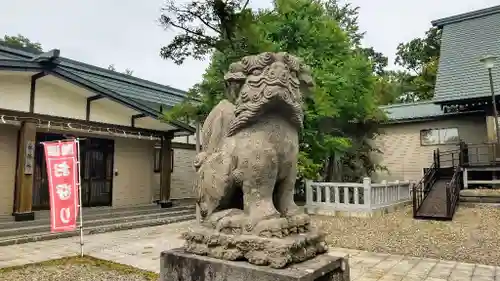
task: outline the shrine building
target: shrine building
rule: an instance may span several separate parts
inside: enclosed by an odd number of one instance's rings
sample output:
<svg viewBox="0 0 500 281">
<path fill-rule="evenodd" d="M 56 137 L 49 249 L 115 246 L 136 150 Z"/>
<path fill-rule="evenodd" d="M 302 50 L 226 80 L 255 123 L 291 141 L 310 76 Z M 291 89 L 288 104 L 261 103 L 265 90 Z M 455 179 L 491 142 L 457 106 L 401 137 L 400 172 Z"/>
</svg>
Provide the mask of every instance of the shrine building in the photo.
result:
<svg viewBox="0 0 500 281">
<path fill-rule="evenodd" d="M 80 138 L 82 202 L 84 207 L 104 206 L 121 207 L 131 207 L 157 203 L 165 207 L 169 207 L 172 200 L 189 198 L 193 196 L 192 182 L 194 175 L 192 164 L 195 153 L 194 127 L 181 122 L 166 122 L 163 113 L 186 98 L 186 93 L 178 89 L 87 64 L 60 56 L 59 50 L 36 54 L 0 46 L 0 216 L 14 216 L 15 220 L 34 220 L 34 211 L 49 209 L 48 183 L 42 142 L 75 138 Z"/>
</svg>

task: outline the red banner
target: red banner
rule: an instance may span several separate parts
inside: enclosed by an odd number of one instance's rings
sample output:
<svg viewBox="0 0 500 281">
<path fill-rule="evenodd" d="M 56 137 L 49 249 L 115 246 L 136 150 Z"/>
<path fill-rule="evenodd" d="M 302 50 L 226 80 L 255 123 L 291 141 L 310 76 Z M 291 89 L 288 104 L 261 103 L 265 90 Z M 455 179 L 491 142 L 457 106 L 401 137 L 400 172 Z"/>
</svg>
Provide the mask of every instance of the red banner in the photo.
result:
<svg viewBox="0 0 500 281">
<path fill-rule="evenodd" d="M 79 183 L 77 166 L 78 154 L 76 140 L 68 140 L 56 142 L 43 142 L 44 147 L 48 177 L 49 192 L 50 198 L 50 210 L 51 232 L 57 232 L 72 231 L 76 230 L 77 225 L 76 223 L 78 215 Z"/>
</svg>

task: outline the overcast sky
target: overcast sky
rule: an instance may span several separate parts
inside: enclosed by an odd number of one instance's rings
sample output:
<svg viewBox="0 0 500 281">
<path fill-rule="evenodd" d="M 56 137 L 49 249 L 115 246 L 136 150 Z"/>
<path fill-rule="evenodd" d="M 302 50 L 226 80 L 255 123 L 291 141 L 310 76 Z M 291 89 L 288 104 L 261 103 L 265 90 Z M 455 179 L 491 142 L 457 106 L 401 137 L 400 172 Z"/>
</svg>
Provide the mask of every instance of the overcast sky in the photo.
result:
<svg viewBox="0 0 500 281">
<path fill-rule="evenodd" d="M 187 61 L 180 67 L 159 57 L 160 47 L 168 43 L 175 34 L 171 31 L 162 30 L 157 21 L 164 0 L 86 0 L 82 1 L 70 0 L 46 0 L 42 1 L 26 0 L 3 1 L 0 11 L 0 36 L 21 34 L 42 44 L 45 50 L 55 48 L 60 49 L 62 56 L 103 67 L 114 64 L 117 70 L 132 69 L 135 76 L 186 90 L 200 79 L 208 61 Z M 431 20 L 500 4 L 498 0 L 349 0 L 354 5 L 360 7 L 360 26 L 366 33 L 364 44 L 372 47 L 388 56 L 391 64 L 394 60 L 394 54 L 398 44 L 423 35 L 430 26 Z M 252 6 L 257 8 L 270 6 L 270 0 L 251 0 Z"/>
</svg>

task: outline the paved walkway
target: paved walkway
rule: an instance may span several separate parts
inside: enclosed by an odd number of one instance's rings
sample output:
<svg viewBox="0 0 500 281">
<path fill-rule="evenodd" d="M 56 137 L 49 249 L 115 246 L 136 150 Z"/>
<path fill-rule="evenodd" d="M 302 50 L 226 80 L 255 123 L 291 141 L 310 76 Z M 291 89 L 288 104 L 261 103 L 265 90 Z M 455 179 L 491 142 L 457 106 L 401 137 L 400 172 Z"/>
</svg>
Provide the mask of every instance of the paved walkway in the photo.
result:
<svg viewBox="0 0 500 281">
<path fill-rule="evenodd" d="M 444 280 L 459 281 L 500 281 L 500 267 L 445 261 L 407 257 L 354 250 L 335 248 L 329 252 L 335 256 L 350 256 L 351 280 L 356 281 L 440 281 Z M 86 236 L 85 254 L 155 272 L 159 272 L 159 261 L 160 251 L 181 246 L 183 241 L 179 238 L 179 234 L 185 230 L 193 222 L 183 222 L 177 224 L 115 232 Z M 0 268 L 37 262 L 79 254 L 79 237 L 0 247 Z"/>
</svg>

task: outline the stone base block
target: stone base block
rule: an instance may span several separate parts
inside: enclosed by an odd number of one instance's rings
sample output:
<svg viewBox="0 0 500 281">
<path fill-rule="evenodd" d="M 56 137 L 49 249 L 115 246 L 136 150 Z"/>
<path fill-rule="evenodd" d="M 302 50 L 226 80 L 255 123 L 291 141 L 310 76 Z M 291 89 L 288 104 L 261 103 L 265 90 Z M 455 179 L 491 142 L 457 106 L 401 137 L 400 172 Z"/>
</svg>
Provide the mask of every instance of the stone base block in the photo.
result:
<svg viewBox="0 0 500 281">
<path fill-rule="evenodd" d="M 30 221 L 35 220 L 35 213 L 33 212 L 25 212 L 21 213 L 13 213 L 14 219 L 16 221 Z"/>
<path fill-rule="evenodd" d="M 161 208 L 171 208 L 173 206 L 173 202 L 171 201 L 159 201 L 158 204 L 159 204 Z"/>
<path fill-rule="evenodd" d="M 348 262 L 346 259 L 323 254 L 302 263 L 292 265 L 284 269 L 276 269 L 253 265 L 246 262 L 239 261 L 228 261 L 187 253 L 182 248 L 179 248 L 167 251 L 161 252 L 160 279 L 162 281 L 271 281 L 350 281 L 349 268 Z"/>
<path fill-rule="evenodd" d="M 305 233 L 295 234 L 281 238 L 272 238 L 262 237 L 250 234 L 228 234 L 219 232 L 215 230 L 203 227 L 197 227 L 183 234 L 183 237 L 186 241 L 184 248 L 186 252 L 204 256 L 233 261 L 242 260 L 246 260 L 252 264 L 259 265 L 268 265 L 274 268 L 283 268 L 288 265 L 305 261 L 325 252 L 329 249 L 324 241 L 324 234 L 314 230 Z"/>
</svg>

